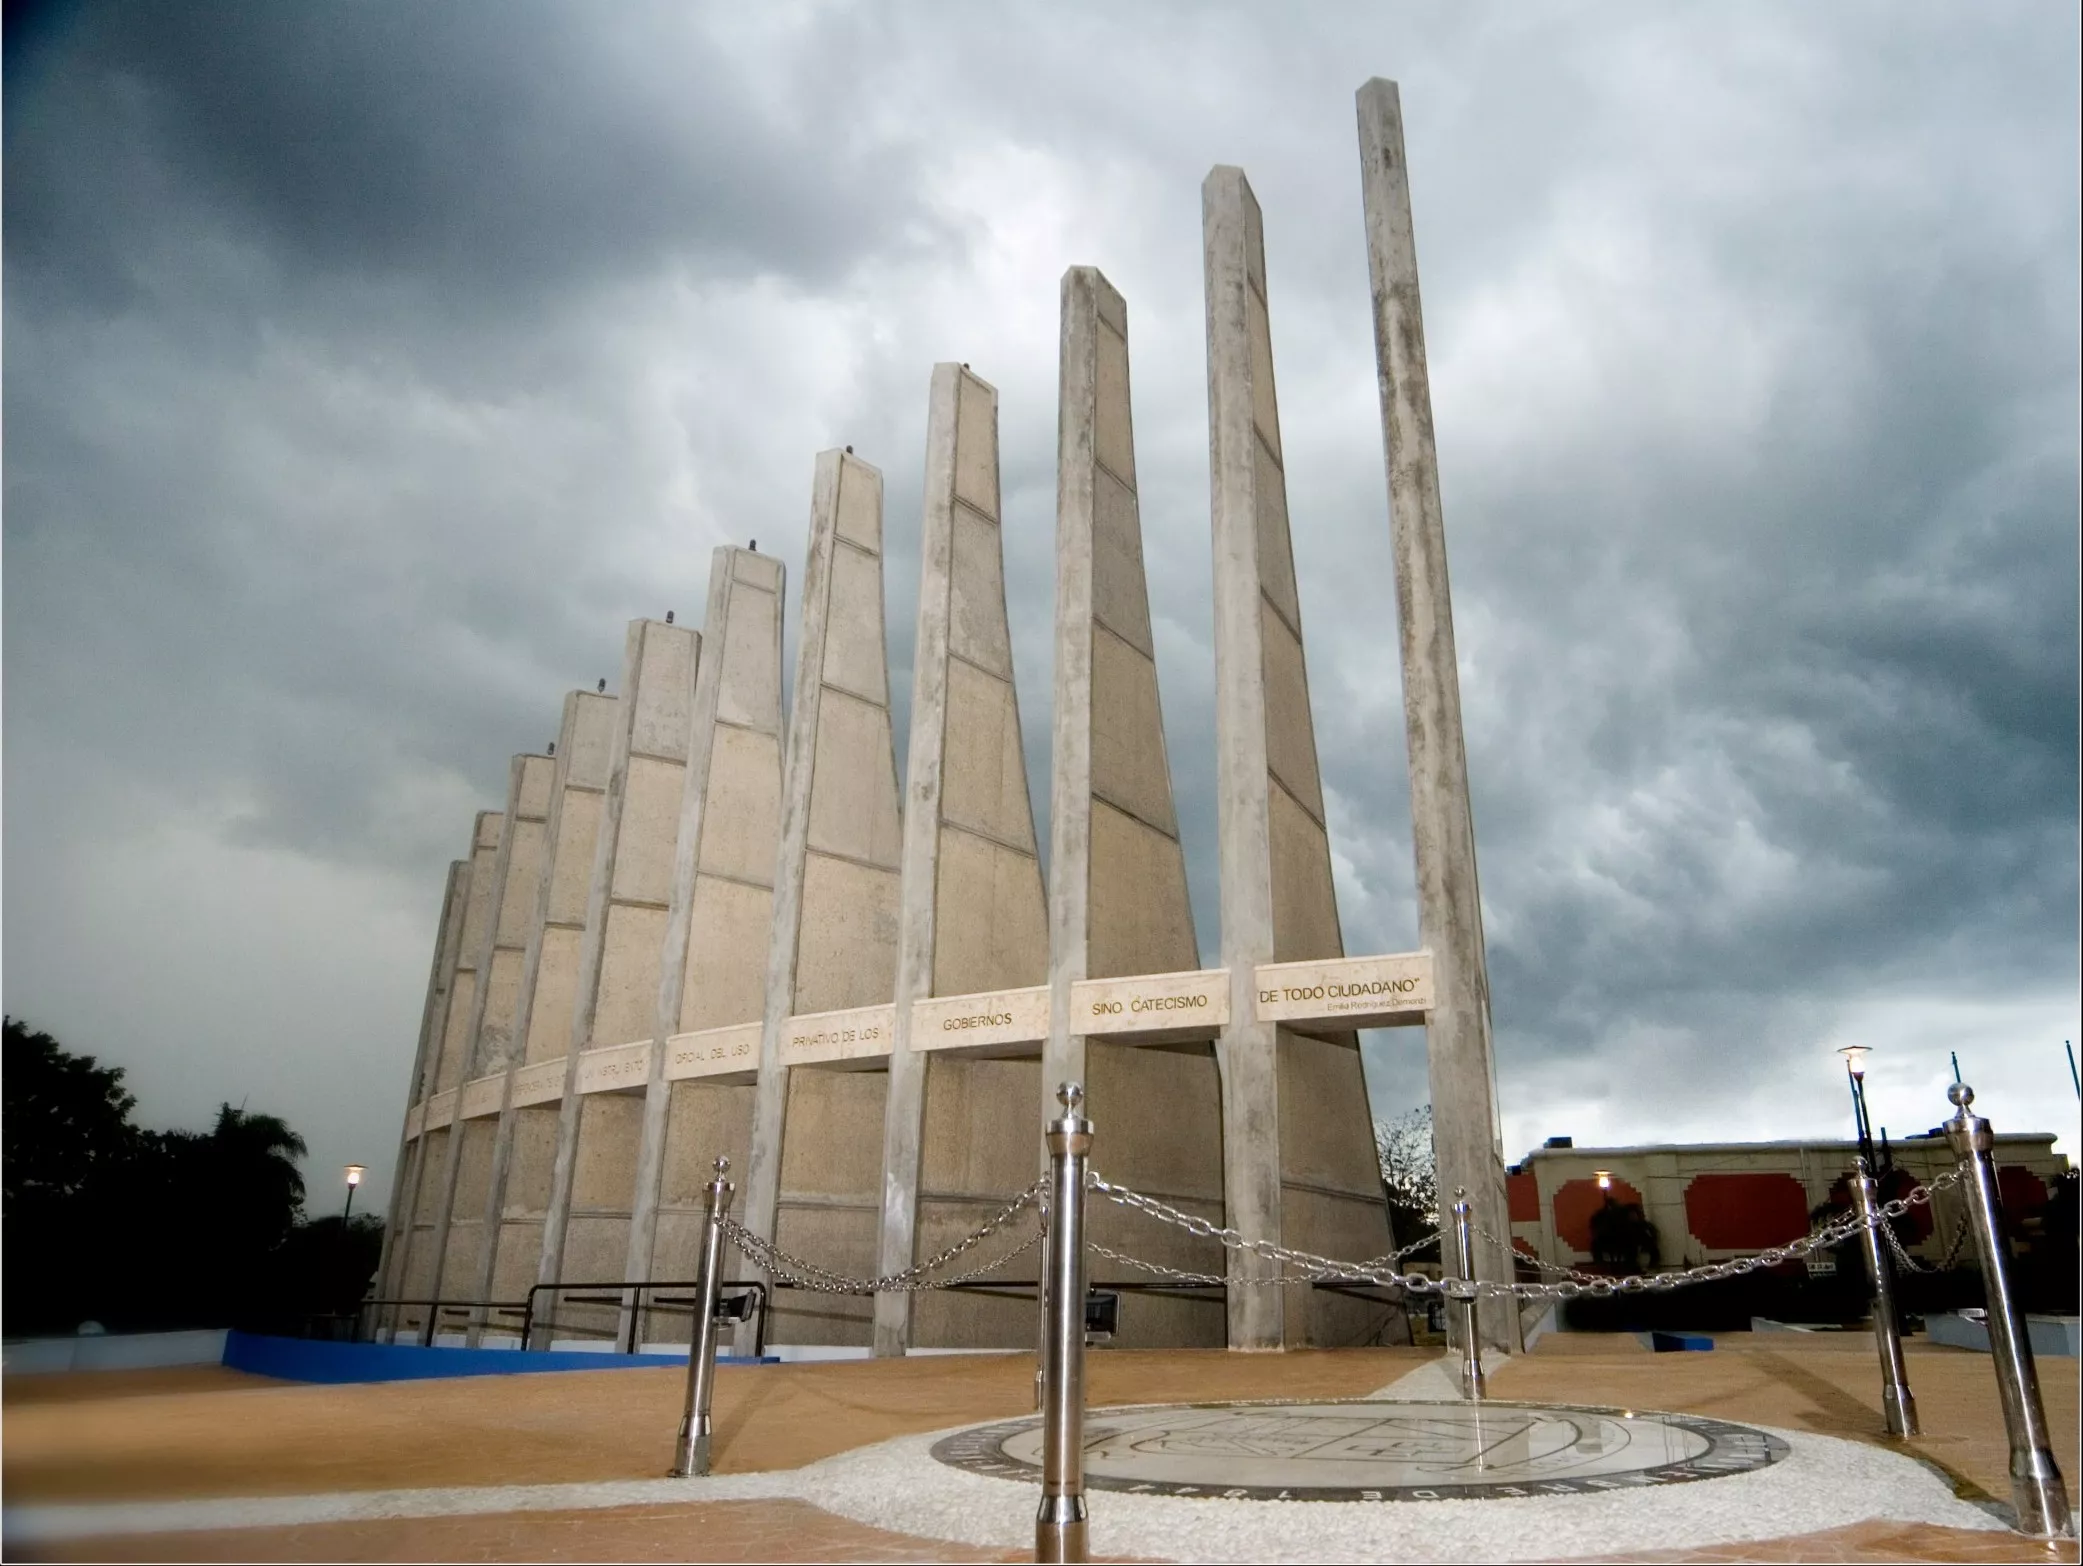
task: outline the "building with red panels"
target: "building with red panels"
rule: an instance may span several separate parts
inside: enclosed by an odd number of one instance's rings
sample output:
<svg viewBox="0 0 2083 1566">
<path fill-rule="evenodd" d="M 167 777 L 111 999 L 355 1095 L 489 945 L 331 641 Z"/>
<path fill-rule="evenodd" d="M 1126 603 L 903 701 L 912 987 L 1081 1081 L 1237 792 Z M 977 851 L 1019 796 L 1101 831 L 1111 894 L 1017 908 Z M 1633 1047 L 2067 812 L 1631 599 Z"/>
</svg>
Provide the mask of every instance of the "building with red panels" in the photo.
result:
<svg viewBox="0 0 2083 1566">
<path fill-rule="evenodd" d="M 1858 1151 L 1856 1142 L 1825 1140 L 1581 1148 L 1558 1136 L 1507 1171 L 1513 1248 L 1551 1264 L 1583 1267 L 1592 1261 L 1592 1219 L 1607 1200 L 1639 1206 L 1656 1231 L 1663 1268 L 1748 1256 L 1807 1234 L 1816 1207 L 1848 1201 L 1844 1184 Z M 2050 1182 L 2070 1168 L 2050 1133 L 1998 1134 L 1994 1153 L 2006 1215 L 2015 1226 L 2037 1216 L 2050 1197 Z M 1926 1133 L 1891 1144 L 1894 1172 L 1883 1180 L 1883 1195 L 1892 1198 L 1955 1167 L 1956 1160 L 1944 1136 Z M 1942 1257 L 1964 1213 L 1956 1191 L 1949 1189 L 1910 1211 L 1915 1255 L 1935 1261 Z"/>
</svg>

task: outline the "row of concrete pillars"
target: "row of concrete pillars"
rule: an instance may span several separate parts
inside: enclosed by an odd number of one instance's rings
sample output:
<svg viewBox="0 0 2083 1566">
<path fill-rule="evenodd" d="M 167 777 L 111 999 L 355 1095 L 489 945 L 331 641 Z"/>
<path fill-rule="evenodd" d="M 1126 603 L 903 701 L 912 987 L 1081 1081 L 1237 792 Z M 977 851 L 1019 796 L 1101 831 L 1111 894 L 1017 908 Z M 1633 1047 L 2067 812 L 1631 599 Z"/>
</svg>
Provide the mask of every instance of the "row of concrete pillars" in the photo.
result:
<svg viewBox="0 0 2083 1566">
<path fill-rule="evenodd" d="M 883 628 L 881 475 L 849 450 L 819 457 L 792 710 L 780 710 L 781 566 L 747 549 L 718 551 L 706 625 L 633 624 L 619 693 L 574 692 L 554 755 L 517 757 L 506 811 L 480 817 L 468 865 L 455 873 L 425 1019 L 381 1289 L 388 1296 L 513 1300 L 531 1283 L 665 1276 L 684 1269 L 700 1223 L 697 1149 L 727 1148 L 747 1171 L 743 1221 L 766 1238 L 875 1254 L 884 1272 L 902 1267 L 985 1191 L 1017 1187 L 1038 1152 L 1020 1131 L 1046 1082 L 1091 1079 L 1129 1109 L 1117 1171 L 1262 1238 L 1333 1248 L 1388 1238 L 1354 1033 L 1312 1034 L 1256 1018 L 1249 987 L 1259 964 L 1344 956 L 1306 675 L 1272 364 L 1262 213 L 1241 170 L 1217 167 L 1203 185 L 1210 408 L 1222 961 L 1232 1018 L 1212 1039 L 1163 1050 L 1112 1048 L 1088 1036 L 1068 1002 L 1079 981 L 1199 967 L 1163 733 L 1137 505 L 1124 301 L 1093 268 L 1066 274 L 1059 437 L 1055 750 L 1047 897 L 1027 793 L 1005 612 L 995 391 L 963 364 L 934 371 L 909 765 L 898 786 Z M 1399 97 L 1378 80 L 1359 92 L 1359 135 L 1395 571 L 1407 716 L 1420 932 L 1437 977 L 1427 1036 L 1440 1178 L 1469 1191 L 1486 1234 L 1507 1233 L 1475 859 Z M 1051 1011 L 1040 1061 L 932 1058 L 906 1036 L 916 999 L 1047 986 Z M 1278 1289 L 1234 1288 L 1219 1323 L 1194 1324 L 1178 1302 L 1138 1303 L 1123 1339 L 1258 1348 L 1313 1341 L 1350 1302 L 1312 1301 L 1291 1320 Z M 790 1017 L 888 1006 L 896 1035 L 869 1070 L 791 1068 L 782 1054 Z M 901 1352 L 921 1331 L 906 1297 L 878 1302 L 872 1320 L 784 1327 L 796 1341 L 871 1339 L 877 1352 Z M 670 1043 L 739 1027 L 743 1070 L 677 1079 Z M 987 1343 L 1002 1327 L 939 1315 L 928 1341 Z M 1517 1315 L 1485 1308 L 1480 1329 L 1499 1348 L 1518 1344 Z M 1509 1254 L 1486 1243 L 1472 1265 L 1483 1277 L 1509 1278 Z M 1282 1126 L 1308 1126 L 1308 1146 L 1284 1145 Z M 1223 1262 L 1187 1246 L 1175 1263 Z"/>
</svg>

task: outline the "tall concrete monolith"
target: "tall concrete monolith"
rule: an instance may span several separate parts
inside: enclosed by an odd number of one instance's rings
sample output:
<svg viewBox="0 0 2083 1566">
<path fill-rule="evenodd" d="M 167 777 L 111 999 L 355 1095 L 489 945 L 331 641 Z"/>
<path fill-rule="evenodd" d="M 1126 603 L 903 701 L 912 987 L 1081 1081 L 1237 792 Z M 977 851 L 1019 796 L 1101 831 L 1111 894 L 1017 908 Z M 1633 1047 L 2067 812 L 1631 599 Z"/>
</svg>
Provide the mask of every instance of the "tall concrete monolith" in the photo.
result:
<svg viewBox="0 0 2083 1566">
<path fill-rule="evenodd" d="M 894 992 L 898 940 L 901 829 L 890 710 L 883 598 L 882 479 L 878 470 L 848 453 L 827 450 L 817 458 L 798 650 L 787 738 L 752 1139 L 744 1184 L 743 1223 L 795 1253 L 856 1274 L 875 1267 L 886 1071 L 788 1067 L 781 1049 L 794 1015 L 889 1004 Z M 867 1303 L 837 1297 L 794 1295 L 777 1302 L 769 1338 L 776 1342 L 861 1344 L 871 1335 Z"/>
<path fill-rule="evenodd" d="M 1161 711 L 1138 505 L 1126 303 L 1099 270 L 1075 266 L 1062 281 L 1049 926 L 1049 1032 L 1033 1125 L 1054 1112 L 1057 1083 L 1083 1081 L 1095 1116 L 1106 1116 L 1113 1177 L 1217 1223 L 1223 1220 L 1221 1095 L 1213 1049 L 1203 1041 L 1139 1047 L 1089 1037 L 1072 1004 L 1073 986 L 1084 980 L 1197 970 L 1199 959 Z M 1226 1337 L 1223 1312 L 1198 1299 L 1136 1293 L 1123 1297 L 1115 1341 L 1121 1346 L 1220 1346 Z M 1121 1209 L 1098 1203 L 1087 1215 L 1094 1240 L 1193 1272 L 1221 1271 L 1221 1246 L 1145 1223 Z"/>
<path fill-rule="evenodd" d="M 753 1084 L 740 1078 L 668 1080 L 666 1042 L 675 1035 L 762 1021 L 780 807 L 783 715 L 781 697 L 784 571 L 778 558 L 725 546 L 714 551 L 673 875 L 663 949 L 625 1277 L 694 1277 L 706 1211 L 705 1183 L 719 1152 L 743 1168 L 750 1140 Z"/>
<path fill-rule="evenodd" d="M 625 1264 L 643 1106 L 643 1074 L 626 1087 L 581 1094 L 581 1068 L 586 1050 L 647 1042 L 652 1034 L 701 642 L 695 630 L 642 618 L 631 622 L 626 640 L 609 783 L 597 834 L 570 1026 L 570 1041 L 537 1277 L 539 1283 L 617 1281 Z"/>
<path fill-rule="evenodd" d="M 1357 92 L 1363 197 L 1390 505 L 1421 941 L 1432 953 L 1436 1000 L 1426 1028 L 1437 1176 L 1443 1202 L 1455 1188 L 1466 1188 L 1479 1226 L 1498 1241 L 1477 1241 L 1476 1273 L 1506 1283 L 1514 1277 L 1501 1141 L 1483 931 L 1434 432 L 1398 85 L 1377 77 Z M 1513 1352 L 1521 1343 L 1518 1316 L 1509 1301 L 1485 1301 L 1479 1329 L 1486 1342 Z"/>
<path fill-rule="evenodd" d="M 903 794 L 902 908 L 885 1126 L 879 1271 L 890 1274 L 912 1266 L 922 1236 L 935 1252 L 973 1226 L 981 1205 L 1032 1180 L 1032 1137 L 1006 1136 L 1037 1099 L 1038 1069 L 1032 1061 L 930 1057 L 912 1035 L 912 1001 L 1036 986 L 1045 981 L 1048 962 L 1045 902 L 1028 789 L 1006 611 L 998 465 L 997 393 L 965 366 L 944 362 L 932 373 L 927 430 L 920 584 L 908 761 Z M 1002 1343 L 947 1346 L 1017 1346 L 1032 1330 L 1019 1308 L 937 1295 L 919 1306 L 921 1337 L 938 1342 L 993 1331 L 979 1318 L 997 1314 Z M 876 1354 L 902 1354 L 912 1339 L 912 1294 L 894 1291 L 876 1297 Z M 929 1097 L 956 1111 L 935 1116 L 928 1135 Z"/>
<path fill-rule="evenodd" d="M 524 1020 L 502 1085 L 490 1176 L 486 1183 L 482 1222 L 490 1242 L 481 1248 L 471 1297 L 515 1301 L 535 1281 L 554 1158 L 562 1064 L 570 1046 L 572 1012 L 598 826 L 611 769 L 618 698 L 591 691 L 572 691 L 564 698 L 533 917 L 516 1000 L 516 1016 Z M 512 1327 L 509 1317 L 485 1325 Z"/>
<path fill-rule="evenodd" d="M 443 1094 L 453 1094 L 459 1087 L 479 978 L 479 967 L 497 908 L 493 897 L 495 864 L 504 833 L 504 814 L 485 810 L 474 817 L 467 892 L 456 940 L 456 960 L 436 1035 L 434 1058 L 422 1103 L 418 1174 L 405 1209 L 410 1215 L 400 1296 L 416 1299 L 434 1298 L 440 1273 L 436 1230 L 442 1216 L 443 1179 L 453 1124 L 427 1127 L 427 1112 Z M 415 1306 L 400 1319 L 426 1329 L 426 1310 Z"/>
<path fill-rule="evenodd" d="M 1255 965 L 1342 956 L 1293 564 L 1270 334 L 1261 212 L 1241 169 L 1217 167 L 1203 185 L 1214 563 L 1218 819 L 1223 958 L 1231 983 L 1230 1015 L 1216 1046 L 1222 1076 L 1226 1207 L 1230 1225 L 1249 1235 L 1336 1256 L 1364 1257 L 1386 1250 L 1389 1233 L 1356 1034 L 1312 1036 L 1256 1018 Z M 1369 1325 L 1368 1306 L 1327 1292 L 1233 1286 L 1229 1298 L 1229 1346 L 1248 1350 L 1329 1341 Z M 1269 1263 L 1231 1251 L 1231 1277 L 1263 1273 Z"/>
<path fill-rule="evenodd" d="M 455 952 L 468 895 L 469 861 L 460 859 L 450 864 L 436 927 L 427 993 L 410 1076 L 395 1174 L 376 1277 L 375 1297 L 388 1300 L 399 1297 L 406 1249 L 397 1239 L 412 1214 L 423 1139 L 412 1132 L 410 1114 L 429 1094 L 439 1026 L 445 1017 L 446 999 L 456 966 Z M 394 1313 L 387 1310 L 379 1326 L 387 1330 Z"/>
<path fill-rule="evenodd" d="M 548 755 L 522 754 L 512 758 L 501 842 L 493 862 L 491 902 L 495 914 L 488 922 L 476 968 L 478 979 L 466 1028 L 458 1101 L 448 1134 L 433 1246 L 439 1260 L 435 1273 L 440 1297 L 465 1296 L 474 1282 L 485 1233 L 483 1214 L 498 1120 L 475 1112 L 473 1084 L 505 1072 L 514 1052 L 520 979 L 538 910 L 538 892 L 555 764 Z"/>
</svg>

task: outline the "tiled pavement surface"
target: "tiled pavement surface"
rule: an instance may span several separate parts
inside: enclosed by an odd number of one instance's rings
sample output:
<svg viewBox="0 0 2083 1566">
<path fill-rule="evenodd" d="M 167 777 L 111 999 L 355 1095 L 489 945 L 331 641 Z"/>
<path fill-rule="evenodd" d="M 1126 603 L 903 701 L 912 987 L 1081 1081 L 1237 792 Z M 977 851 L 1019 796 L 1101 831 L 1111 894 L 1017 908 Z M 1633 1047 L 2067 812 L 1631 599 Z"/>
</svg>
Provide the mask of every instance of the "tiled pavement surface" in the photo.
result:
<svg viewBox="0 0 2083 1566">
<path fill-rule="evenodd" d="M 2076 1544 L 2044 1545 L 2006 1533 L 1986 1533 L 1885 1523 L 1864 1523 L 1826 1532 L 1724 1548 L 1598 1557 L 1601 1562 L 1746 1563 L 1779 1562 L 1848 1563 L 1924 1562 L 2009 1563 L 2076 1562 Z M 1581 1558 L 1571 1566 L 1585 1566 Z"/>
<path fill-rule="evenodd" d="M 5 1384 L 5 1484 L 11 1504 L 623 1479 L 658 1475 L 677 1419 L 683 1376 L 670 1370 L 558 1374 L 333 1388 L 278 1385 L 218 1372 L 142 1372 L 125 1394 L 124 1375 L 18 1379 Z M 876 1531 L 791 1500 L 638 1506 L 581 1513 L 521 1513 L 81 1540 L 7 1555 L 17 1559 L 696 1560 L 984 1560 L 1021 1558 Z M 1671 1409 L 1878 1441 L 1878 1376 L 1871 1350 L 1734 1335 L 1711 1354 L 1646 1355 L 1627 1340 L 1563 1343 L 1505 1365 L 1491 1384 L 1498 1398 Z M 717 1392 L 719 1470 L 789 1468 L 894 1435 L 1030 1412 L 1032 1358 L 1009 1356 L 724 1369 Z M 1094 1404 L 1246 1398 L 1362 1396 L 1433 1356 L 1410 1349 L 1266 1355 L 1096 1352 L 1089 1373 Z M 2006 1449 L 1987 1356 L 1913 1347 L 1910 1372 L 1929 1435 L 1915 1445 L 1969 1496 L 2007 1495 Z M 2076 1561 L 2074 1544 L 2051 1549 L 2005 1534 L 1975 1534 L 1873 1523 L 1725 1551 L 1609 1558 L 1705 1561 Z M 2059 1456 L 2073 1476 L 2077 1448 L 2077 1391 L 2073 1361 L 2043 1365 L 2042 1383 Z"/>
<path fill-rule="evenodd" d="M 1731 1334 L 1717 1339 L 1717 1350 L 1709 1353 L 1585 1352 L 1579 1344 L 1521 1357 L 1506 1366 L 1490 1385 L 1494 1396 L 1540 1402 L 1601 1404 L 1681 1411 L 1858 1439 L 1885 1440 L 1877 1357 L 1869 1339 L 1858 1348 L 1841 1348 L 1795 1334 Z M 2009 1499 L 2008 1447 L 1990 1359 L 1987 1355 L 1911 1343 L 1906 1350 L 1909 1375 L 1925 1434 L 1907 1447 L 1950 1475 L 1968 1500 Z M 2058 1457 L 2074 1492 L 2078 1438 L 2077 1361 L 2051 1359 L 2041 1367 L 2041 1387 Z"/>
<path fill-rule="evenodd" d="M 379 1562 L 408 1561 L 856 1562 L 1017 1561 L 1032 1557 L 911 1538 L 843 1520 L 798 1500 L 767 1500 L 631 1507 L 579 1513 L 525 1513 L 136 1536 L 41 1549 L 9 1558 L 60 1561 L 157 1560 L 185 1562 L 346 1560 Z"/>
<path fill-rule="evenodd" d="M 241 1391 L 161 1392 L 133 1399 L 50 1400 L 42 1383 L 70 1378 L 25 1378 L 5 1385 L 5 1487 L 11 1503 L 273 1495 L 497 1484 L 563 1483 L 661 1477 L 669 1464 L 684 1395 L 685 1372 L 664 1368 L 498 1376 L 347 1386 L 304 1386 L 258 1381 Z M 714 1406 L 717 1473 L 793 1467 L 897 1435 L 1032 1413 L 1034 1357 L 1006 1354 L 719 1368 Z M 1088 1360 L 1087 1393 L 1095 1404 L 1238 1398 L 1360 1397 L 1436 1356 L 1412 1349 L 1373 1349 L 1234 1356 L 1219 1350 L 1097 1353 Z"/>
</svg>

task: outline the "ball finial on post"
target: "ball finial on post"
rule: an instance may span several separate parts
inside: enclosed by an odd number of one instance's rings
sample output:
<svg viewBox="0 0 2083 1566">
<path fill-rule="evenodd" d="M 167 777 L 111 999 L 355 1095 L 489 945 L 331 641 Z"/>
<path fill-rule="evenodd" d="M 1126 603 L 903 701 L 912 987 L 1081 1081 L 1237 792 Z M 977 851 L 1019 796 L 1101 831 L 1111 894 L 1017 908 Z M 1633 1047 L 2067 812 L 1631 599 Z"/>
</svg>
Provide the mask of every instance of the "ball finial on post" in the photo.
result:
<svg viewBox="0 0 2083 1566">
<path fill-rule="evenodd" d="M 1057 1089 L 1057 1098 L 1069 1114 L 1077 1114 L 1085 1094 L 1081 1084 L 1076 1082 L 1063 1082 Z"/>
<path fill-rule="evenodd" d="M 1973 1088 L 1963 1082 L 1956 1082 L 1947 1089 L 1948 1101 L 1964 1112 L 1972 1105 L 1975 1096 Z"/>
<path fill-rule="evenodd" d="M 727 1174 L 730 1166 L 730 1161 L 727 1156 L 720 1155 L 714 1160 L 713 1167 L 717 1178 L 721 1179 Z"/>
</svg>

